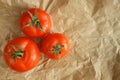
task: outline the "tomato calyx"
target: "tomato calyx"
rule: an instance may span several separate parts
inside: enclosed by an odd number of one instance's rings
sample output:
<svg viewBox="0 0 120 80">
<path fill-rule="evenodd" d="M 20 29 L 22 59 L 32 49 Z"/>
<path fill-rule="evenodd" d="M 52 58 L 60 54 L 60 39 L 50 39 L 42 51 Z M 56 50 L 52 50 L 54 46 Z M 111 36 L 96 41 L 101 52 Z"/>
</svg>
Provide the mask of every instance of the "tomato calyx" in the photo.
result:
<svg viewBox="0 0 120 80">
<path fill-rule="evenodd" d="M 51 51 L 55 54 L 53 55 L 60 54 L 61 54 L 61 50 L 64 46 L 57 43 L 53 48 Z"/>
<path fill-rule="evenodd" d="M 28 13 L 30 16 L 32 20 L 32 22 L 24 26 L 27 26 L 25 27 L 33 26 L 34 25 L 42 31 L 43 31 L 43 29 L 38 18 L 37 14 L 37 10 L 36 9 L 34 15 L 30 14 L 32 13 L 28 11 Z"/>
<path fill-rule="evenodd" d="M 24 53 L 24 51 L 23 50 L 19 50 L 14 46 L 12 46 L 14 50 L 14 53 L 10 54 L 8 54 L 8 56 L 12 56 L 14 58 L 12 59 L 18 58 L 22 58 Z M 19 48 L 21 48 L 20 45 Z"/>
</svg>

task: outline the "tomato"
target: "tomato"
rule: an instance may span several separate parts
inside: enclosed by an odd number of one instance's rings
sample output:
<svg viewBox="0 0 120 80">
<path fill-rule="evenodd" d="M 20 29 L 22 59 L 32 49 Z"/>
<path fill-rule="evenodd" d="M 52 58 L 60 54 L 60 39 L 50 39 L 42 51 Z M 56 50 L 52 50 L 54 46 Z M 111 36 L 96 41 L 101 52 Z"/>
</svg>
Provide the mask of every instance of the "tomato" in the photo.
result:
<svg viewBox="0 0 120 80">
<path fill-rule="evenodd" d="M 40 52 L 39 48 L 36 43 L 32 40 L 28 38 L 22 37 L 18 37 L 20 38 L 16 38 L 12 40 L 5 46 L 4 53 L 4 59 L 7 65 L 11 68 L 16 71 L 23 72 L 27 71 L 31 69 L 37 65 L 40 59 Z"/>
<path fill-rule="evenodd" d="M 47 57 L 52 59 L 55 60 L 63 57 L 68 53 L 69 49 L 69 42 L 66 36 L 62 34 L 58 33 L 53 33 L 49 34 L 46 36 L 45 37 L 42 41 L 41 43 L 41 47 L 42 51 Z"/>
<path fill-rule="evenodd" d="M 52 25 L 50 17 L 46 12 L 38 8 L 30 8 L 30 9 L 22 14 L 19 21 L 20 27 L 24 34 L 25 34 L 33 38 L 38 38 L 43 36 L 50 31 L 51 25 Z"/>
</svg>

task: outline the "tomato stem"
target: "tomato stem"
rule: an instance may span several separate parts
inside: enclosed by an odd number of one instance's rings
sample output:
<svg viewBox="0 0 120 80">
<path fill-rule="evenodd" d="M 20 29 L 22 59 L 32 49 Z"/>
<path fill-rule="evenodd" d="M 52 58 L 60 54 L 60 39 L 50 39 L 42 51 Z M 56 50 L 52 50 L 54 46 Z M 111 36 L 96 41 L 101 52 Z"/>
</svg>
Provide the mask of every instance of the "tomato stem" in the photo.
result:
<svg viewBox="0 0 120 80">
<path fill-rule="evenodd" d="M 59 54 L 61 54 L 61 50 L 64 46 L 57 43 L 53 48 L 52 51 L 54 54 L 54 55 Z"/>
<path fill-rule="evenodd" d="M 20 50 L 19 50 L 14 46 L 11 47 L 13 48 L 15 52 L 11 54 L 8 54 L 8 56 L 12 56 L 14 58 L 22 58 L 24 53 L 24 51 Z M 18 47 L 21 48 L 21 46 Z"/>
<path fill-rule="evenodd" d="M 26 27 L 33 26 L 34 25 L 42 31 L 43 31 L 43 29 L 38 18 L 37 14 L 37 10 L 36 9 L 34 15 L 30 14 L 32 13 L 28 11 L 28 13 L 30 16 L 32 20 L 32 22 L 26 25 Z"/>
</svg>

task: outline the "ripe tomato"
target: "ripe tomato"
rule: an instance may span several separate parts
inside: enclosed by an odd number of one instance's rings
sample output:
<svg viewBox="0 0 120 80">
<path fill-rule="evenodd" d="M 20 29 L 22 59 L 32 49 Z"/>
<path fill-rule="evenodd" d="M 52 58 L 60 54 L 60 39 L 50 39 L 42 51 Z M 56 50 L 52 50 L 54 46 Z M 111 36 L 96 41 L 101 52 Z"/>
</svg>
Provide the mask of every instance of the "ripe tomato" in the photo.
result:
<svg viewBox="0 0 120 80">
<path fill-rule="evenodd" d="M 52 25 L 50 17 L 46 12 L 38 8 L 32 8 L 30 9 L 26 12 L 25 12 L 21 15 L 19 23 L 20 25 L 21 30 L 27 35 L 33 38 L 37 38 L 41 37 L 50 31 L 51 25 Z"/>
<path fill-rule="evenodd" d="M 48 34 L 43 40 L 41 44 L 41 48 L 43 53 L 49 58 L 54 59 L 52 60 L 58 59 L 63 57 L 68 53 L 69 49 L 69 42 L 67 38 L 65 38 L 67 37 L 62 34 L 58 33 L 50 33 L 52 34 Z"/>
<path fill-rule="evenodd" d="M 31 69 L 36 66 L 39 61 L 40 57 L 40 52 L 38 47 L 36 43 L 32 40 L 28 38 L 20 37 L 18 38 L 16 38 L 10 41 L 6 46 L 4 50 L 4 58 L 7 65 L 14 70 L 21 72 L 27 71 Z"/>
</svg>

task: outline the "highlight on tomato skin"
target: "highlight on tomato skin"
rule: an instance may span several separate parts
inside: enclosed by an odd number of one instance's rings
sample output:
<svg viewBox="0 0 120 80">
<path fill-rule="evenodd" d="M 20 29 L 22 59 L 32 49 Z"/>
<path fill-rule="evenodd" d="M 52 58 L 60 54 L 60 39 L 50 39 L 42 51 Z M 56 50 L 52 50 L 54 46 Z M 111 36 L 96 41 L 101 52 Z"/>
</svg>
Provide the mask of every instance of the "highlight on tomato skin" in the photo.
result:
<svg viewBox="0 0 120 80">
<path fill-rule="evenodd" d="M 19 22 L 20 27 L 22 32 L 28 36 L 34 38 L 41 38 L 42 37 L 49 32 L 50 32 L 51 26 L 52 26 L 52 22 L 50 17 L 48 13 L 43 10 L 39 8 L 31 8 L 29 9 L 21 15 Z"/>
<path fill-rule="evenodd" d="M 44 55 L 45 53 L 45 56 L 51 59 L 56 60 L 61 58 L 67 55 L 68 54 L 70 45 L 69 42 L 68 38 L 63 34 L 57 33 L 51 33 L 46 36 L 44 38 L 41 43 L 41 48 Z"/>
<path fill-rule="evenodd" d="M 20 37 L 16 38 L 12 40 L 9 42 L 8 43 L 5 47 L 4 50 L 4 59 L 7 65 L 12 69 L 19 72 L 23 72 L 33 69 L 38 63 L 40 59 L 40 51 L 38 45 L 32 40 L 28 38 L 23 37 Z"/>
</svg>

